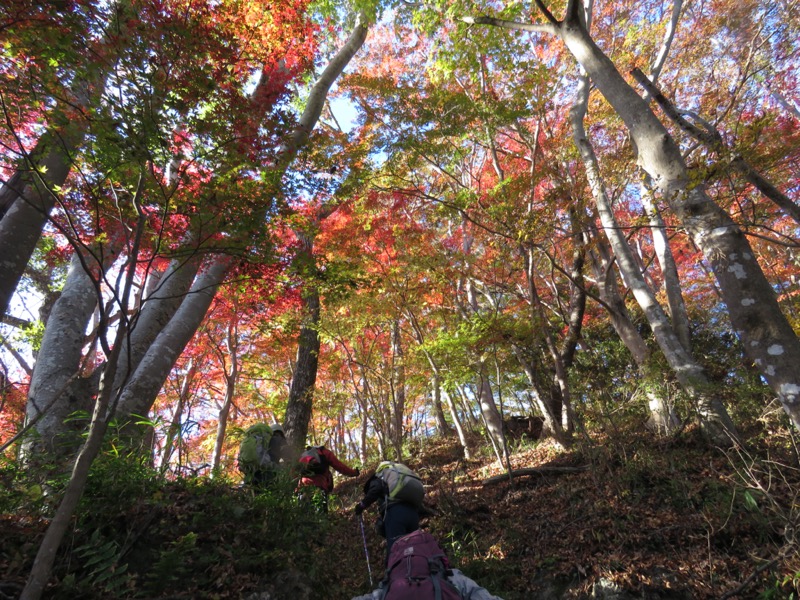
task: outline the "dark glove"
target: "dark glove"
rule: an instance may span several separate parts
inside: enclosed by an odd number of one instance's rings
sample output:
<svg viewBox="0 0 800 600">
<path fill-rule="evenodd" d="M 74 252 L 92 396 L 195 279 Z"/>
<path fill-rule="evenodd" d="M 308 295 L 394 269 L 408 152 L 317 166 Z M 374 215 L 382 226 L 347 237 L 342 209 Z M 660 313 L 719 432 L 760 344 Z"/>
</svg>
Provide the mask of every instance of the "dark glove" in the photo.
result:
<svg viewBox="0 0 800 600">
<path fill-rule="evenodd" d="M 364 509 L 363 505 L 360 501 L 356 506 L 354 510 L 355 515 L 360 516 Z"/>
<path fill-rule="evenodd" d="M 359 468 L 355 468 L 355 477 L 358 477 L 360 474 L 360 470 Z"/>
</svg>

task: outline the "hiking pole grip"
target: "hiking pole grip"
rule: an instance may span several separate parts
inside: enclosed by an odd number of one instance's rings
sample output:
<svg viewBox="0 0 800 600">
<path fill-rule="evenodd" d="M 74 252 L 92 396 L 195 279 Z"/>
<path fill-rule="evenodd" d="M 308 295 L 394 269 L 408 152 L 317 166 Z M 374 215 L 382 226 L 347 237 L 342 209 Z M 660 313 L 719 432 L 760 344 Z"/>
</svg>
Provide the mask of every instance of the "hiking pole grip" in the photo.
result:
<svg viewBox="0 0 800 600">
<path fill-rule="evenodd" d="M 366 537 L 364 525 L 363 516 L 359 514 L 359 519 L 362 537 L 369 575 L 370 587 L 374 586 L 373 585 L 373 580 L 370 562 L 369 557 Z"/>
</svg>

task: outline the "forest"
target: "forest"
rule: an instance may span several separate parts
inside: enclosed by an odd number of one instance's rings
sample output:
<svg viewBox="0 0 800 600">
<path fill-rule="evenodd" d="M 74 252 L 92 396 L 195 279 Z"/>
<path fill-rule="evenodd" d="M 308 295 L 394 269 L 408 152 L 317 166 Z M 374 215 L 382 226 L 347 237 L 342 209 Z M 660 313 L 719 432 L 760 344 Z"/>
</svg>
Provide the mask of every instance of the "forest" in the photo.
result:
<svg viewBox="0 0 800 600">
<path fill-rule="evenodd" d="M 302 514 L 289 476 L 268 493 L 251 493 L 236 466 L 244 430 L 256 423 L 281 423 L 292 455 L 321 443 L 367 475 L 382 459 L 406 462 L 423 475 L 433 514 L 428 524 L 472 578 L 506 598 L 799 598 L 800 578 L 800 6 L 796 0 L 508 0 L 4 0 L 0 11 L 0 593 L 5 598 L 346 598 L 368 592 L 365 569 L 381 550 L 373 533 L 361 540 L 350 512 L 365 479 L 341 480 L 330 516 Z M 348 564 L 336 574 L 323 569 L 330 550 Z M 232 542 L 225 531 L 249 528 Z"/>
</svg>

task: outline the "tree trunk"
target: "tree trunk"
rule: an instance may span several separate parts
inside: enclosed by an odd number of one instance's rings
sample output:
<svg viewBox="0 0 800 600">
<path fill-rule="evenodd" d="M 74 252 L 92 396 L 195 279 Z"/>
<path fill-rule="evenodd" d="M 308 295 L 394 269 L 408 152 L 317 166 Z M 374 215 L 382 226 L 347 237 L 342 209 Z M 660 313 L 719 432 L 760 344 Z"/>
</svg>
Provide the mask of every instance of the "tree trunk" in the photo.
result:
<svg viewBox="0 0 800 600">
<path fill-rule="evenodd" d="M 553 363 L 555 374 L 554 378 L 555 392 L 550 394 L 550 402 L 547 408 L 547 412 L 543 414 L 545 422 L 545 426 L 551 430 L 558 443 L 564 445 L 568 444 L 568 429 L 564 424 L 564 415 L 567 414 L 567 423 L 571 422 L 570 416 L 569 389 L 566 371 L 562 358 L 556 348 L 548 329 L 548 324 L 539 297 L 535 281 L 533 248 L 525 248 L 523 252 L 525 263 L 525 269 L 532 323 L 538 323 Z M 533 370 L 528 368 L 530 382 Z"/>
<path fill-rule="evenodd" d="M 226 434 L 228 419 L 235 394 L 236 386 L 238 378 L 239 367 L 238 356 L 238 330 L 235 321 L 229 325 L 227 339 L 228 354 L 230 358 L 230 369 L 224 375 L 226 385 L 225 396 L 223 404 L 219 411 L 217 432 L 214 449 L 212 457 L 212 473 L 217 474 L 219 470 L 222 451 Z"/>
<path fill-rule="evenodd" d="M 464 458 L 468 460 L 471 458 L 471 454 L 462 422 L 452 395 L 453 394 L 446 390 L 445 395 L 446 399 L 457 434 L 464 453 Z"/>
<path fill-rule="evenodd" d="M 683 297 L 676 264 L 669 242 L 666 226 L 655 204 L 652 200 L 651 193 L 643 187 L 641 194 L 641 199 L 650 222 L 650 229 L 657 258 L 662 271 L 663 286 L 667 302 L 667 307 L 673 330 L 686 351 L 691 353 L 691 332 L 687 310 Z"/>
<path fill-rule="evenodd" d="M 72 522 L 74 512 L 77 507 L 86 485 L 90 468 L 101 447 L 110 419 L 107 413 L 111 398 L 112 388 L 111 382 L 117 363 L 120 344 L 116 343 L 104 372 L 89 431 L 88 436 L 75 461 L 73 470 L 62 499 L 39 547 L 31 572 L 19 600 L 39 600 L 50 577 L 58 549 L 68 528 Z"/>
<path fill-rule="evenodd" d="M 626 347 L 631 353 L 636 363 L 640 368 L 648 362 L 650 357 L 650 351 L 632 320 L 619 288 L 613 265 L 613 254 L 608 246 L 608 242 L 602 238 L 594 223 L 590 223 L 589 234 L 593 241 L 592 245 L 594 249 L 589 255 L 591 259 L 593 271 L 598 282 L 598 294 L 610 316 L 612 325 Z"/>
<path fill-rule="evenodd" d="M 166 271 L 153 282 L 153 278 L 147 278 L 152 290 L 144 298 L 138 311 L 132 320 L 131 330 L 128 335 L 128 339 L 121 350 L 120 365 L 115 383 L 115 390 L 119 390 L 125 385 L 125 381 L 135 373 L 142 359 L 159 334 L 165 329 L 180 307 L 191 287 L 200 267 L 202 260 L 200 252 L 194 252 L 187 258 L 176 258 L 171 261 Z"/>
<path fill-rule="evenodd" d="M 112 399 L 114 379 L 119 360 L 119 351 L 126 333 L 128 323 L 124 315 L 118 325 L 113 345 L 109 347 L 104 337 L 103 346 L 108 353 L 86 440 L 75 459 L 73 470 L 61 501 L 39 547 L 32 569 L 21 595 L 21 600 L 39 600 L 50 577 L 57 551 L 72 520 L 88 479 L 90 468 L 101 447 L 109 423 L 114 414 Z M 135 271 L 135 261 L 130 259 L 124 270 L 126 277 L 124 289 L 120 296 L 119 307 L 124 309 L 128 304 Z M 134 256 L 138 253 L 144 219 L 141 212 L 134 245 Z M 105 318 L 100 335 L 105 336 L 108 330 Z"/>
<path fill-rule="evenodd" d="M 690 186 L 687 168 L 679 149 L 672 138 L 644 101 L 621 76 L 613 64 L 594 43 L 579 21 L 573 20 L 561 28 L 561 38 L 626 125 L 636 148 L 640 165 L 650 176 L 703 254 L 717 280 L 734 327 L 742 340 L 745 349 L 777 396 L 796 427 L 800 428 L 800 373 L 797 368 L 800 358 L 800 342 L 781 310 L 773 289 L 767 280 L 742 230 L 707 194 L 703 185 Z"/>
<path fill-rule="evenodd" d="M 502 420 L 499 411 L 497 407 L 487 373 L 488 370 L 485 361 L 481 360 L 478 364 L 478 398 L 482 416 L 487 429 L 487 432 L 498 460 L 501 465 L 507 465 L 509 460 Z"/>
<path fill-rule="evenodd" d="M 121 392 L 116 413 L 122 417 L 133 415 L 146 416 L 148 413 L 171 369 L 203 320 L 216 292 L 232 264 L 232 258 L 225 256 L 220 256 L 213 259 L 208 267 L 200 273 L 175 314 L 151 345 L 133 374 Z M 133 445 L 140 445 L 148 432 L 135 426 L 126 428 L 130 436 L 130 440 Z"/>
<path fill-rule="evenodd" d="M 683 346 L 662 309 L 636 265 L 630 248 L 616 221 L 599 172 L 596 155 L 587 137 L 583 123 L 588 99 L 588 78 L 582 76 L 576 101 L 571 111 L 571 115 L 575 142 L 583 159 L 588 180 L 604 230 L 616 256 L 619 269 L 650 324 L 656 340 L 684 390 L 696 402 L 704 433 L 713 443 L 726 445 L 738 437 L 735 428 L 722 403 L 713 395 L 703 369 Z"/>
<path fill-rule="evenodd" d="M 542 415 L 543 421 L 543 435 L 552 435 L 556 442 L 562 446 L 566 446 L 567 442 L 565 433 L 563 429 L 561 419 L 553 411 L 551 405 L 543 400 L 542 396 L 537 389 L 536 374 L 533 364 L 525 357 L 521 348 L 513 343 L 512 349 L 528 378 L 530 385 L 529 391 L 536 403 L 538 409 Z"/>
<path fill-rule="evenodd" d="M 170 461 L 174 450 L 173 445 L 177 438 L 179 447 L 181 442 L 181 419 L 184 408 L 188 403 L 191 393 L 193 382 L 197 372 L 197 368 L 193 359 L 190 360 L 180 388 L 178 400 L 164 441 L 164 445 L 160 468 L 162 473 L 165 473 L 169 467 Z"/>
<path fill-rule="evenodd" d="M 446 437 L 450 433 L 450 429 L 447 423 L 443 407 L 441 396 L 441 388 L 440 377 L 438 373 L 434 371 L 431 383 L 432 400 L 434 416 L 435 416 L 437 434 L 442 437 Z"/>
<path fill-rule="evenodd" d="M 56 192 L 66 181 L 76 154 L 83 142 L 90 124 L 88 120 L 67 119 L 63 106 L 72 112 L 76 109 L 88 112 L 98 104 L 107 74 L 105 61 L 96 61 L 96 57 L 106 55 L 111 44 L 126 39 L 128 19 L 124 16 L 131 8 L 128 0 L 115 3 L 113 15 L 115 34 L 112 41 L 105 37 L 99 40 L 94 47 L 79 49 L 87 63 L 83 65 L 84 73 L 74 79 L 70 97 L 61 99 L 47 119 L 51 125 L 39 138 L 34 149 L 26 155 L 25 161 L 0 189 L 0 263 L 0 316 L 7 312 L 9 303 L 29 262 L 58 196 Z M 75 43 L 82 47 L 84 42 L 76 39 Z M 51 123 L 66 123 L 65 125 L 55 125 Z"/>
<path fill-rule="evenodd" d="M 596 252 L 590 252 L 593 269 L 598 282 L 599 295 L 611 319 L 612 326 L 632 356 L 638 368 L 647 399 L 650 413 L 650 425 L 653 430 L 664 436 L 672 435 L 678 428 L 680 422 L 665 394 L 661 382 L 656 381 L 650 370 L 651 355 L 649 349 L 633 323 L 629 313 L 620 293 L 611 259 L 611 253 L 607 246 L 607 242 L 602 239 L 593 225 L 591 229 L 595 242 Z"/>
<path fill-rule="evenodd" d="M 313 396 L 318 366 L 320 343 L 318 328 L 320 316 L 320 301 L 317 289 L 312 284 L 303 292 L 303 319 L 299 337 L 295 370 L 292 379 L 284 422 L 287 441 L 297 456 L 301 453 L 306 442 L 313 405 Z"/>
<path fill-rule="evenodd" d="M 395 320 L 392 326 L 392 409 L 392 418 L 390 430 L 390 435 L 396 456 L 396 460 L 402 462 L 403 458 L 403 442 L 405 435 L 404 427 L 405 407 L 405 372 L 404 357 L 399 322 Z"/>
<path fill-rule="evenodd" d="M 30 165 L 30 171 L 22 171 L 11 178 L 18 188 L 14 189 L 8 185 L 1 188 L 8 208 L 0 221 L 0 263 L 0 316 L 7 312 L 10 301 L 29 262 L 57 198 L 54 189 L 64 184 L 71 168 L 73 155 L 84 134 L 74 125 L 61 133 L 45 132 L 33 152 L 33 158 L 42 157 L 40 162 Z"/>
<path fill-rule="evenodd" d="M 80 389 L 91 384 L 80 375 L 87 326 L 98 304 L 98 280 L 116 259 L 123 241 L 121 236 L 111 236 L 111 245 L 73 254 L 65 285 L 51 312 L 31 379 L 26 410 L 26 422 L 35 424 L 39 439 L 25 444 L 22 455 L 31 460 L 40 455 L 46 461 L 54 457 L 71 456 L 80 444 L 83 422 L 78 420 L 79 428 L 65 426 L 65 421 L 71 413 L 91 410 L 91 394 Z"/>
</svg>

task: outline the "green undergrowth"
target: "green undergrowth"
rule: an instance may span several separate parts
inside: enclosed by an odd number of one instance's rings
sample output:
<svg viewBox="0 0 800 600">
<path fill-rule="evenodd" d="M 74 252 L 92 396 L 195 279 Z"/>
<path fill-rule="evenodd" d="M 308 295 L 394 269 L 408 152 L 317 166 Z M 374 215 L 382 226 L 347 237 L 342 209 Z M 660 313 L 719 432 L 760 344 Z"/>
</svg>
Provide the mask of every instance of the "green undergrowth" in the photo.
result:
<svg viewBox="0 0 800 600">
<path fill-rule="evenodd" d="M 259 493 L 226 479 L 191 478 L 168 481 L 136 459 L 104 456 L 96 461 L 74 522 L 57 556 L 53 580 L 44 597 L 52 599 L 165 598 L 240 598 L 254 592 L 270 592 L 278 578 L 294 571 L 302 571 L 300 578 L 313 587 L 320 562 L 314 558 L 327 533 L 328 520 L 293 498 L 291 481 L 276 481 L 269 491 Z M 3 554 L 3 580 L 23 584 L 53 507 L 42 510 L 41 498 L 26 504 L 27 489 L 20 483 L 15 494 L 7 491 L 0 499 L 0 509 L 5 514 L 0 535 L 5 534 Z M 16 513 L 13 522 L 6 510 L 13 507 Z"/>
<path fill-rule="evenodd" d="M 406 461 L 426 480 L 426 503 L 433 513 L 423 524 L 443 545 L 453 565 L 505 600 L 593 598 L 597 582 L 605 582 L 638 598 L 710 600 L 725 597 L 797 600 L 800 571 L 798 539 L 800 474 L 794 438 L 774 433 L 768 438 L 746 431 L 750 444 L 738 449 L 709 448 L 692 429 L 671 440 L 660 440 L 635 429 L 614 429 L 612 433 L 595 433 L 565 451 L 546 441 L 512 444 L 514 468 L 563 467 L 565 472 L 485 483 L 503 470 L 485 455 L 465 461 L 456 439 L 430 440 Z M 79 510 L 58 555 L 47 599 L 201 599 L 249 598 L 345 600 L 367 592 L 383 576 L 384 542 L 373 530 L 374 510 L 365 511 L 363 524 L 351 511 L 371 470 L 368 464 L 358 479 L 341 478 L 327 516 L 294 498 L 292 481 L 278 481 L 268 492 L 258 493 L 224 477 L 167 480 L 139 460 L 108 454 L 96 460 Z M 58 496 L 45 496 L 10 464 L 0 465 L 0 582 L 22 588 Z M 739 595 L 724 596 L 740 587 Z"/>
</svg>

